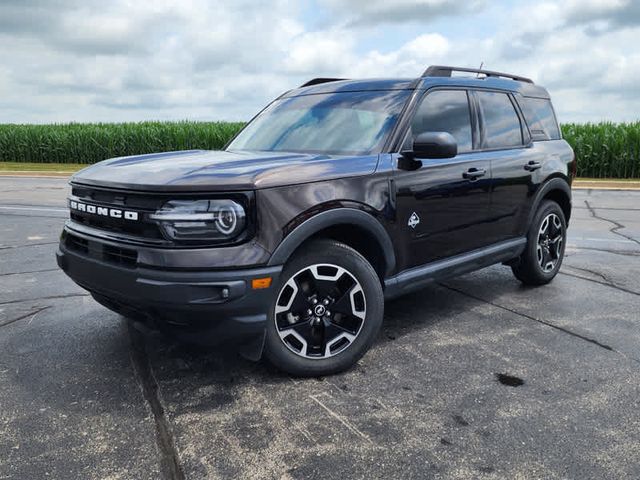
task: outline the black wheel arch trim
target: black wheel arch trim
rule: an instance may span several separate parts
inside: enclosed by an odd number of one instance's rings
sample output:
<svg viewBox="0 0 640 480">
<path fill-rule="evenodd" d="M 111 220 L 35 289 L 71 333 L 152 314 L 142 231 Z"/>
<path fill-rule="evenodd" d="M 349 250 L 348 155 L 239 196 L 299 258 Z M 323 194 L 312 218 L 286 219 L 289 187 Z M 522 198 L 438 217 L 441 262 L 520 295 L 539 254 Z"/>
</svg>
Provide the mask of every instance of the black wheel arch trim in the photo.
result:
<svg viewBox="0 0 640 480">
<path fill-rule="evenodd" d="M 572 195 L 569 181 L 563 177 L 553 177 L 542 184 L 538 189 L 535 195 L 527 220 L 527 228 L 531 223 L 540 205 L 545 197 L 551 192 L 557 189 L 567 196 L 571 208 Z M 569 219 L 569 215 L 565 220 L 568 225 Z"/>
<path fill-rule="evenodd" d="M 299 246 L 316 233 L 327 228 L 342 224 L 354 225 L 365 230 L 373 236 L 380 246 L 385 262 L 385 272 L 388 277 L 395 269 L 396 261 L 393 244 L 386 230 L 373 215 L 354 208 L 342 207 L 322 212 L 315 215 L 302 223 L 286 236 L 275 250 L 269 260 L 268 265 L 281 265 L 285 263 Z"/>
</svg>

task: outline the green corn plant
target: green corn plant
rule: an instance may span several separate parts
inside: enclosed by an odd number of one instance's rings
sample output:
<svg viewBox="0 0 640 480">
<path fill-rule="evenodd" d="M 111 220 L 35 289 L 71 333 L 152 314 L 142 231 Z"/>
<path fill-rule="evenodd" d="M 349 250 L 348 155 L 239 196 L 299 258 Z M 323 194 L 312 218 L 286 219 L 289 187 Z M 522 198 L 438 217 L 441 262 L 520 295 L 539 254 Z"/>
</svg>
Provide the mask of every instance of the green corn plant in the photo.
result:
<svg viewBox="0 0 640 480">
<path fill-rule="evenodd" d="M 242 122 L 205 122 L 183 121 L 170 122 L 149 121 L 134 123 L 80 123 L 36 125 L 0 124 L 0 162 L 73 163 L 91 164 L 112 157 L 188 149 L 220 149 L 243 127 Z M 578 161 L 578 176 L 598 178 L 640 178 L 640 121 L 625 123 L 604 122 L 579 124 L 569 123 L 562 125 L 563 136 L 575 150 Z"/>
</svg>

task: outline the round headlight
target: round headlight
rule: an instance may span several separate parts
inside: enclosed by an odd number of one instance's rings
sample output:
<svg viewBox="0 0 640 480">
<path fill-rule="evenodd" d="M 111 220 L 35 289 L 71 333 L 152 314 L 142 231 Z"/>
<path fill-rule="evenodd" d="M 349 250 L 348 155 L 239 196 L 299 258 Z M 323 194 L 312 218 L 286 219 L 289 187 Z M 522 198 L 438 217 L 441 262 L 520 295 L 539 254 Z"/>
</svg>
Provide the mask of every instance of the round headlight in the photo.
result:
<svg viewBox="0 0 640 480">
<path fill-rule="evenodd" d="M 223 207 L 217 211 L 216 226 L 221 233 L 228 235 L 232 233 L 236 229 L 237 221 L 237 215 L 235 210 L 231 207 Z"/>
</svg>

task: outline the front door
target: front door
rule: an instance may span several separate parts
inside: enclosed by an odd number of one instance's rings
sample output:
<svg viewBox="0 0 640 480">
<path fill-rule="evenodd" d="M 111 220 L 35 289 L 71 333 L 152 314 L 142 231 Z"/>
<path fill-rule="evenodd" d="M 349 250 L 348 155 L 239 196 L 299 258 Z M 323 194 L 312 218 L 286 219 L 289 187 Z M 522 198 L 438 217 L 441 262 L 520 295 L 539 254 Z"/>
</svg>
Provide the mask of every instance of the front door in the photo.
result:
<svg viewBox="0 0 640 480">
<path fill-rule="evenodd" d="M 491 166 L 489 157 L 485 153 L 473 151 L 477 136 L 477 126 L 467 91 L 462 89 L 446 90 L 437 89 L 427 93 L 415 113 L 408 138 L 411 143 L 413 137 L 425 131 L 452 133 L 458 144 L 458 156 L 448 159 L 422 159 L 422 167 L 414 171 L 396 170 L 394 178 L 398 228 L 396 241 L 402 242 L 398 268 L 404 269 L 470 251 L 487 245 L 490 211 Z"/>
</svg>

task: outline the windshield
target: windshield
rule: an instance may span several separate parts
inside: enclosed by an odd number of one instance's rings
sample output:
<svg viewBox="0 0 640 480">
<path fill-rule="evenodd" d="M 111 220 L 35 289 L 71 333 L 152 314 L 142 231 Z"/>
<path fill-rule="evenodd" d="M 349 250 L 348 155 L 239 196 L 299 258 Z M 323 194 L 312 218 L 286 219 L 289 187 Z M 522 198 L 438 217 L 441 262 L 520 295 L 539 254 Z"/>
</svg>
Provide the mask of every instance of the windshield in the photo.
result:
<svg viewBox="0 0 640 480">
<path fill-rule="evenodd" d="M 410 94 L 408 90 L 398 91 L 377 91 L 347 92 L 307 95 L 280 99 L 275 101 L 253 120 L 229 145 L 228 150 L 276 151 L 354 155 L 375 153 L 379 152 L 395 124 L 403 106 Z"/>
</svg>

